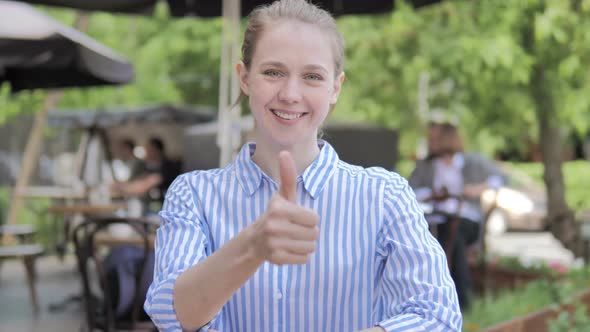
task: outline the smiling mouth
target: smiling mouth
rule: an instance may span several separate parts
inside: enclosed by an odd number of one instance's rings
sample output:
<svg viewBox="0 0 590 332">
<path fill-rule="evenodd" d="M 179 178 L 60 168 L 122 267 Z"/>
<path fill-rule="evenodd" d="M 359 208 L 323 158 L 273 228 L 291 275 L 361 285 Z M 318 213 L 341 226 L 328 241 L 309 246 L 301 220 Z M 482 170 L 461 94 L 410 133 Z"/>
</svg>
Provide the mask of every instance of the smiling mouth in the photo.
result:
<svg viewBox="0 0 590 332">
<path fill-rule="evenodd" d="M 276 116 L 282 119 L 287 120 L 294 120 L 300 118 L 308 113 L 286 113 L 275 110 L 271 110 L 272 113 Z"/>
</svg>

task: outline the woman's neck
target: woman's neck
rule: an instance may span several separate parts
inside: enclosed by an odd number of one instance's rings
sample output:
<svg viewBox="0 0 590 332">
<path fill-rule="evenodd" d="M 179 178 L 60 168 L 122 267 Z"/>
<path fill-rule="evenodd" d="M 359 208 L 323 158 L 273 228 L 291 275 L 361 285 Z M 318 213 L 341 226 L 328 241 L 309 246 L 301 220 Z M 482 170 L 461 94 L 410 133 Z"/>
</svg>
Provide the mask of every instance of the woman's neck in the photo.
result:
<svg viewBox="0 0 590 332">
<path fill-rule="evenodd" d="M 256 149 L 252 158 L 255 163 L 261 168 L 263 172 L 273 179 L 276 183 L 280 183 L 280 177 L 278 165 L 278 156 L 279 152 L 285 150 L 290 152 L 296 165 L 297 174 L 301 174 L 317 157 L 320 151 L 316 139 L 310 142 L 301 143 L 287 148 L 258 139 L 256 142 Z"/>
</svg>

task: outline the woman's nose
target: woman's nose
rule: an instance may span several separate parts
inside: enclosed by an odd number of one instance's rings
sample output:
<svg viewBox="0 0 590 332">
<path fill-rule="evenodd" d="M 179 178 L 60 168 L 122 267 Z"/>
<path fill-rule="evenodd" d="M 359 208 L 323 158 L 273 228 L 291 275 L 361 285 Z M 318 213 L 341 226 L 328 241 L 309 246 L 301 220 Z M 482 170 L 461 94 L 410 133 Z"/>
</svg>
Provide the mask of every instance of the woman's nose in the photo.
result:
<svg viewBox="0 0 590 332">
<path fill-rule="evenodd" d="M 279 100 L 286 103 L 290 103 L 299 102 L 302 97 L 302 93 L 301 88 L 297 79 L 289 79 L 284 82 L 278 94 Z"/>
</svg>

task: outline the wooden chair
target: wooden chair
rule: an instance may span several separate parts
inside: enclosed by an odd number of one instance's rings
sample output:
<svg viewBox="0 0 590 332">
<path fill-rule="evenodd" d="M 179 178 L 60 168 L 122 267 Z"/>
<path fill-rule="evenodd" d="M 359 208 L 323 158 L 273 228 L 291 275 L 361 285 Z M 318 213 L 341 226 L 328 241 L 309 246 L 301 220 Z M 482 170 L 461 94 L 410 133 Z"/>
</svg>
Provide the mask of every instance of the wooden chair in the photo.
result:
<svg viewBox="0 0 590 332">
<path fill-rule="evenodd" d="M 145 299 L 140 292 L 141 279 L 146 265 L 148 254 L 153 248 L 151 235 L 154 224 L 142 219 L 132 219 L 113 217 L 101 217 L 90 219 L 77 226 L 72 233 L 78 264 L 79 271 L 82 279 L 87 325 L 89 332 L 98 329 L 104 331 L 115 331 L 119 330 L 132 331 L 155 331 L 155 327 L 151 321 L 140 321 L 140 313 Z M 134 234 L 134 239 L 132 243 L 142 249 L 144 255 L 139 263 L 139 272 L 134 276 L 136 285 L 132 303 L 132 313 L 129 321 L 116 320 L 113 306 L 115 299 L 111 298 L 111 287 L 105 266 L 104 246 L 98 240 L 99 236 L 105 233 L 107 227 L 114 224 L 125 224 L 130 226 Z M 102 293 L 98 294 L 102 299 L 98 298 L 91 292 L 89 262 L 94 262 Z M 100 307 L 100 314 L 95 310 Z M 139 236 L 140 241 L 136 241 Z"/>
<path fill-rule="evenodd" d="M 17 239 L 17 244 L 0 245 L 0 264 L 3 260 L 14 259 L 21 259 L 24 264 L 29 292 L 34 315 L 38 315 L 39 309 L 38 299 L 36 289 L 36 280 L 35 261 L 44 251 L 41 245 L 33 243 L 32 239 L 37 231 L 33 225 L 2 225 L 0 228 L 0 238 L 4 238 L 5 235 Z"/>
</svg>

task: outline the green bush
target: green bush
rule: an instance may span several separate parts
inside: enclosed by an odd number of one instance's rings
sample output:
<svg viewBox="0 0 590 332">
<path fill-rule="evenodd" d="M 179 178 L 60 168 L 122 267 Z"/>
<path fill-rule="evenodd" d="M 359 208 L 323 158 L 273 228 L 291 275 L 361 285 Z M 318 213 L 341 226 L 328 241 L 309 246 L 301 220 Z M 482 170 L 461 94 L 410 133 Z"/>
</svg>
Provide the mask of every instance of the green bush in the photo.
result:
<svg viewBox="0 0 590 332">
<path fill-rule="evenodd" d="M 549 290 L 551 289 L 551 282 L 544 280 L 528 283 L 523 289 L 513 290 L 505 290 L 494 296 L 487 296 L 475 299 L 470 309 L 463 316 L 464 320 L 463 331 L 468 332 L 474 332 L 501 322 L 509 320 L 516 317 L 528 314 L 544 307 L 554 302 L 555 298 L 555 294 Z"/>
<path fill-rule="evenodd" d="M 468 332 L 474 332 L 490 326 L 522 316 L 529 314 L 552 304 L 565 303 L 573 295 L 589 287 L 590 277 L 590 267 L 585 267 L 572 270 L 559 281 L 542 280 L 531 282 L 521 288 L 514 290 L 504 290 L 495 295 L 490 295 L 476 298 L 469 311 L 465 312 L 463 316 L 464 320 L 463 331 Z M 572 324 L 582 324 L 583 320 L 578 317 L 578 323 L 572 321 L 576 320 L 568 316 L 567 319 L 573 322 Z M 556 328 L 560 327 L 563 322 L 566 318 L 561 318 L 560 322 L 556 322 Z"/>
<path fill-rule="evenodd" d="M 36 226 L 37 230 L 36 241 L 40 243 L 47 249 L 51 249 L 55 243 L 57 234 L 62 230 L 60 229 L 56 229 L 53 216 L 48 213 L 47 210 L 51 203 L 49 199 L 39 199 L 26 199 L 24 206 L 19 215 L 17 223 L 22 224 L 31 224 Z M 7 222 L 8 207 L 10 203 L 10 189 L 7 187 L 0 187 L 0 224 L 3 224 Z"/>
<path fill-rule="evenodd" d="M 583 304 L 578 302 L 573 304 L 575 306 L 575 310 L 573 314 L 568 313 L 570 312 L 564 311 L 560 312 L 557 318 L 549 322 L 549 332 L 585 332 L 590 331 L 590 317 L 587 312 L 587 307 Z"/>
</svg>

